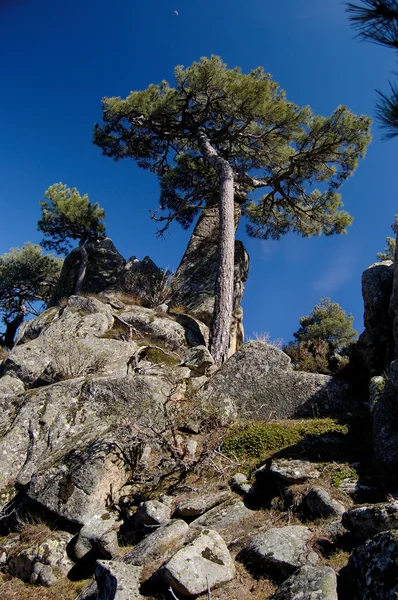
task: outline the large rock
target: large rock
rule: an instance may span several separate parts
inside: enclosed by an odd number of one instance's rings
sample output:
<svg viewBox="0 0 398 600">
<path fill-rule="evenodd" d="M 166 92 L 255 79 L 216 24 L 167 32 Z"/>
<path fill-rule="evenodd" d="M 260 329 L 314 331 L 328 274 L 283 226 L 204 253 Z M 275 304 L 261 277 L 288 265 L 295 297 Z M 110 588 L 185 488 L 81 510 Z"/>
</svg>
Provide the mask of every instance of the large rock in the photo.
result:
<svg viewBox="0 0 398 600">
<path fill-rule="evenodd" d="M 381 374 L 392 359 L 394 354 L 394 347 L 393 324 L 390 314 L 390 300 L 393 289 L 394 265 L 391 260 L 373 264 L 362 273 L 362 293 L 364 304 L 364 320 L 365 330 L 360 337 L 355 351 L 359 354 L 362 364 L 365 369 L 364 375 L 368 377 Z"/>
<path fill-rule="evenodd" d="M 63 379 L 98 373 L 109 374 L 126 373 L 128 360 L 138 347 L 134 342 L 125 342 L 113 339 L 99 339 L 112 327 L 114 320 L 109 306 L 95 299 L 75 296 L 71 296 L 65 309 L 59 317 L 53 318 L 53 308 L 40 315 L 40 327 L 34 328 L 35 321 L 27 328 L 19 343 L 2 363 L 1 374 L 8 374 L 18 378 L 28 387 L 35 387 Z M 48 313 L 51 318 L 43 326 L 43 317 Z M 27 337 L 32 341 L 21 343 Z"/>
<path fill-rule="evenodd" d="M 227 396 L 236 404 L 239 418 L 258 419 L 281 419 L 306 416 L 313 416 L 314 412 L 320 415 L 327 415 L 347 411 L 347 406 L 352 406 L 348 385 L 343 381 L 324 375 L 293 371 L 289 357 L 277 348 L 262 341 L 254 341 L 246 344 L 222 365 L 221 369 L 214 375 L 207 386 L 206 393 L 209 397 Z"/>
<path fill-rule="evenodd" d="M 144 448 L 135 429 L 126 429 L 124 423 L 136 424 L 139 430 L 151 432 L 151 426 L 164 430 L 166 421 L 164 405 L 174 386 L 173 381 L 159 374 L 150 376 L 145 375 L 93 378 L 87 382 L 85 378 L 68 380 L 27 392 L 20 397 L 19 409 L 2 440 L 2 469 L 0 473 L 0 490 L 7 488 L 13 480 L 23 487 L 28 495 L 48 508 L 77 523 L 83 524 L 94 515 L 103 513 L 109 494 L 116 501 L 134 466 L 134 456 Z M 126 455 L 131 457 L 131 465 L 126 460 Z M 128 450 L 123 460 L 123 449 Z"/>
<path fill-rule="evenodd" d="M 398 529 L 398 502 L 383 503 L 356 508 L 345 512 L 342 517 L 343 526 L 353 534 L 358 539 L 366 540 L 378 533 L 392 529 Z"/>
<path fill-rule="evenodd" d="M 172 288 L 171 305 L 183 305 L 188 313 L 195 316 L 206 324 L 210 325 L 214 309 L 218 256 L 219 218 L 218 205 L 207 207 L 200 216 L 182 260 L 173 279 Z M 230 339 L 230 355 L 238 349 L 243 343 L 244 338 L 241 303 L 244 287 L 244 283 L 247 279 L 249 267 L 249 257 L 241 241 L 235 241 L 235 266 L 234 291 L 233 320 Z M 235 225 L 238 225 L 241 210 L 239 205 L 235 202 Z"/>
<path fill-rule="evenodd" d="M 393 387 L 392 382 L 388 381 L 379 396 L 373 410 L 373 422 L 372 426 L 373 432 L 373 446 L 375 458 L 386 468 L 393 473 L 398 468 L 398 429 L 396 421 L 396 411 L 398 394 L 398 390 Z"/>
<path fill-rule="evenodd" d="M 390 315 L 392 323 L 392 329 L 393 337 L 395 345 L 394 358 L 398 358 L 398 248 L 396 244 L 394 260 L 393 264 L 391 267 L 394 271 L 391 297 L 390 304 Z M 398 238 L 398 232 L 396 237 Z"/>
<path fill-rule="evenodd" d="M 304 566 L 299 569 L 280 586 L 277 591 L 271 596 L 270 600 L 338 600 L 337 591 L 337 580 L 336 575 L 332 568 L 328 567 L 322 567 Z"/>
<path fill-rule="evenodd" d="M 162 303 L 166 300 L 169 290 L 167 285 L 169 277 L 168 273 L 157 267 L 155 263 L 147 256 L 141 261 L 133 255 L 126 263 L 121 283 L 122 290 L 134 296 L 141 298 L 147 306 L 156 306 Z"/>
<path fill-rule="evenodd" d="M 248 546 L 245 553 L 248 560 L 271 576 L 278 580 L 283 580 L 290 576 L 300 567 L 307 565 L 314 565 L 319 562 L 319 558 L 315 552 L 310 548 L 309 543 L 313 535 L 307 527 L 301 526 L 286 526 L 279 528 L 272 528 L 256 536 Z"/>
<path fill-rule="evenodd" d="M 351 596 L 352 600 L 395 600 L 398 596 L 398 571 L 396 567 L 398 560 L 398 531 L 395 530 L 384 533 L 378 534 L 374 538 L 358 548 L 354 549 L 348 564 L 349 573 L 353 588 Z"/>
<path fill-rule="evenodd" d="M 112 289 L 119 284 L 119 280 L 123 275 L 126 263 L 125 259 L 118 252 L 111 239 L 105 238 L 87 244 L 86 249 L 88 257 L 88 261 L 86 271 L 81 290 L 82 293 L 98 293 L 107 289 Z M 56 305 L 63 299 L 67 298 L 73 294 L 78 276 L 81 260 L 81 255 L 79 249 L 75 248 L 65 259 L 61 273 L 60 278 L 51 301 L 51 305 Z"/>
<path fill-rule="evenodd" d="M 209 589 L 212 589 L 232 580 L 235 574 L 235 566 L 225 543 L 217 531 L 205 530 L 192 542 L 177 552 L 169 562 L 161 569 L 160 574 L 163 580 L 171 586 L 173 590 L 185 596 L 195 596 L 203 593 Z"/>
</svg>

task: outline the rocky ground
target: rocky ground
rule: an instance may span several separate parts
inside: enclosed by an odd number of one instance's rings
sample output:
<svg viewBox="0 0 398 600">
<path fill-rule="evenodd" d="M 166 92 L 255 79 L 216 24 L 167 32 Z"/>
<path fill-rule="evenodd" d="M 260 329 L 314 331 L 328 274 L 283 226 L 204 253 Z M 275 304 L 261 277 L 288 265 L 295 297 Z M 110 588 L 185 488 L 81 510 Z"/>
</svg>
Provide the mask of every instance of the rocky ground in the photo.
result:
<svg viewBox="0 0 398 600">
<path fill-rule="evenodd" d="M 246 343 L 220 369 L 214 365 L 207 349 L 208 327 L 196 318 L 164 305 L 151 309 L 130 303 L 127 295 L 105 293 L 94 296 L 73 296 L 22 327 L 14 350 L 1 362 L 0 383 L 1 512 L 0 531 L 1 598 L 120 600 L 200 597 L 223 600 L 248 598 L 282 600 L 379 600 L 395 598 L 398 591 L 398 574 L 393 566 L 398 558 L 398 501 L 389 472 L 390 461 L 375 462 L 375 446 L 381 440 L 371 432 L 376 416 L 381 423 L 395 393 L 392 380 L 373 381 L 371 401 L 346 382 L 323 375 L 293 371 L 288 357 L 278 349 L 260 341 Z"/>
</svg>

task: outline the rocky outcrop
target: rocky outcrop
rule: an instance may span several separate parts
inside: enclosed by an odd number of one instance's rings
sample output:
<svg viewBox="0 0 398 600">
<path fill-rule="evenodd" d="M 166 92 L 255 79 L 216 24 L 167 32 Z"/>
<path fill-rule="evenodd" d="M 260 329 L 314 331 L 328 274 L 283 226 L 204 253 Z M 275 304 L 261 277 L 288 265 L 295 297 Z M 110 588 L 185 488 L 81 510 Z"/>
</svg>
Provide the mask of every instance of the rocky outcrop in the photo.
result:
<svg viewBox="0 0 398 600">
<path fill-rule="evenodd" d="M 218 257 L 218 243 L 219 229 L 218 206 L 206 208 L 202 213 L 195 228 L 183 258 L 173 279 L 172 288 L 171 305 L 182 305 L 188 313 L 196 317 L 208 325 L 211 323 L 214 307 L 214 299 Z M 243 343 L 244 339 L 243 322 L 243 315 L 241 304 L 245 282 L 248 276 L 249 264 L 249 257 L 241 241 L 235 241 L 235 266 L 233 320 L 230 339 L 229 355 L 233 354 Z M 235 222 L 237 227 L 240 215 L 240 206 L 235 204 Z"/>
<path fill-rule="evenodd" d="M 169 274 L 165 271 L 156 266 L 148 255 L 141 261 L 133 256 L 126 261 L 123 274 L 120 280 L 120 286 L 122 290 L 134 296 L 141 298 L 146 306 L 156 306 L 163 303 L 166 298 L 166 290 L 168 282 Z"/>
<path fill-rule="evenodd" d="M 85 276 L 80 293 L 98 293 L 107 289 L 113 289 L 121 279 L 125 269 L 126 261 L 117 250 L 111 239 L 106 238 L 91 242 L 86 245 L 88 260 Z M 50 305 L 57 305 L 61 300 L 69 298 L 74 292 L 81 261 L 81 254 L 78 247 L 70 252 L 64 262 L 59 281 L 56 288 Z"/>
<path fill-rule="evenodd" d="M 148 327 L 155 327 L 146 331 L 145 343 L 130 340 L 125 326 L 125 340 L 113 339 L 114 324 L 129 319 L 129 306 L 123 306 L 117 315 L 109 305 L 92 298 L 71 296 L 63 310 L 51 308 L 42 315 L 37 327 L 33 321 L 27 325 L 18 343 L 1 365 L 0 402 L 4 407 L 0 420 L 2 467 L 0 475 L 0 496 L 4 506 L 12 497 L 13 485 L 47 509 L 77 525 L 85 525 L 91 518 L 104 513 L 109 502 L 117 502 L 125 485 L 139 462 L 147 444 L 156 448 L 162 440 L 158 433 L 186 423 L 189 418 L 200 424 L 207 407 L 202 402 L 187 410 L 183 404 L 180 416 L 177 400 L 182 398 L 192 371 L 181 362 L 187 344 L 184 328 L 166 315 L 159 315 L 144 308 Z M 156 343 L 162 335 L 179 354 L 150 345 L 151 331 Z M 234 408 L 229 401 L 224 418 L 229 419 Z M 180 434 L 176 442 L 184 447 L 184 439 Z"/>
<path fill-rule="evenodd" d="M 352 583 L 352 592 L 350 596 L 353 600 L 394 600 L 398 594 L 398 572 L 395 566 L 398 561 L 398 531 L 394 530 L 389 532 L 379 534 L 365 544 L 354 549 L 348 565 L 349 573 Z"/>
<path fill-rule="evenodd" d="M 254 341 L 246 344 L 228 360 L 212 378 L 206 388 L 205 394 L 210 398 L 228 397 L 236 404 L 239 418 L 250 419 L 283 419 L 304 416 L 323 415 L 337 413 L 344 413 L 353 402 L 348 385 L 343 381 L 324 375 L 295 371 L 291 367 L 290 358 L 276 347 L 260 341 Z"/>
<path fill-rule="evenodd" d="M 394 346 L 393 325 L 390 313 L 390 307 L 394 276 L 394 265 L 391 260 L 372 264 L 362 275 L 362 293 L 364 305 L 364 320 L 365 330 L 358 339 L 357 351 L 368 378 L 381 374 L 388 366 L 394 355 Z"/>
</svg>

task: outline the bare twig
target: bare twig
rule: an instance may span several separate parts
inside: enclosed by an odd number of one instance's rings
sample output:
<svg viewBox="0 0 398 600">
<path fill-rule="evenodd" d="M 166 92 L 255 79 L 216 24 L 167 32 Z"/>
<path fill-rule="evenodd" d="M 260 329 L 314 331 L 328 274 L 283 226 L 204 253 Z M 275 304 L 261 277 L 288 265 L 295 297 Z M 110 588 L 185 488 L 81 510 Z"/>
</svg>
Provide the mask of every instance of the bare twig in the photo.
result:
<svg viewBox="0 0 398 600">
<path fill-rule="evenodd" d="M 211 600 L 211 596 L 209 580 L 207 576 L 206 578 L 207 586 L 207 600 Z"/>
<path fill-rule="evenodd" d="M 122 324 L 127 330 L 128 332 L 128 340 L 129 342 L 132 338 L 133 331 L 137 337 L 143 337 L 138 331 L 115 313 L 112 313 L 112 317 Z"/>
<path fill-rule="evenodd" d="M 236 459 L 235 461 L 230 458 L 224 454 L 217 450 L 214 450 L 214 453 L 220 456 L 226 460 L 234 465 L 239 466 L 241 466 L 241 463 L 237 461 L 236 456 L 235 459 Z"/>
<path fill-rule="evenodd" d="M 175 594 L 171 587 L 169 587 L 168 590 L 171 594 L 175 600 L 179 600 L 177 596 Z"/>
</svg>

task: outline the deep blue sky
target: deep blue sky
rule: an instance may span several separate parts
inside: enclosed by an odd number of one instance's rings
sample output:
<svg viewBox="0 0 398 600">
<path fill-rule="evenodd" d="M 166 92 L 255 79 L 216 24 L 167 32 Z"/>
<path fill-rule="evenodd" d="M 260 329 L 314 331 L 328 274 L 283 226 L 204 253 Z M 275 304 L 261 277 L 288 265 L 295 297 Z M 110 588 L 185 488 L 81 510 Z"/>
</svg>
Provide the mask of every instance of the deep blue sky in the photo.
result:
<svg viewBox="0 0 398 600">
<path fill-rule="evenodd" d="M 91 143 L 93 124 L 101 119 L 101 97 L 122 96 L 165 78 L 172 83 L 175 64 L 187 65 L 203 56 L 219 54 L 230 67 L 240 65 L 245 73 L 261 64 L 287 92 L 288 99 L 328 116 L 338 104 L 345 104 L 358 114 L 374 114 L 375 88 L 387 90 L 391 70 L 395 67 L 392 51 L 355 40 L 340 0 L 279 0 L 273 3 L 262 0 L 105 0 L 0 0 L 0 199 L 1 203 L 0 254 L 27 241 L 41 241 L 35 226 L 40 214 L 38 202 L 49 185 L 60 181 L 87 194 L 107 210 L 107 232 L 126 259 L 133 254 L 142 259 L 147 253 L 160 266 L 177 267 L 190 236 L 176 224 L 164 241 L 155 238 L 156 224 L 149 220 L 149 210 L 157 207 L 158 189 L 156 177 L 137 168 L 133 161 L 113 162 Z M 346 208 L 356 218 L 347 236 L 305 239 L 289 235 L 277 243 L 247 239 L 242 226 L 239 234 L 251 255 L 251 269 L 244 300 L 246 334 L 269 331 L 272 337 L 290 339 L 297 328 L 300 315 L 307 314 L 321 298 L 329 296 L 354 315 L 357 329 L 362 331 L 361 271 L 375 260 L 377 252 L 383 249 L 394 214 L 398 212 L 397 175 L 398 141 L 380 142 L 380 130 L 373 126 L 374 139 L 355 175 L 341 188 Z"/>
</svg>

